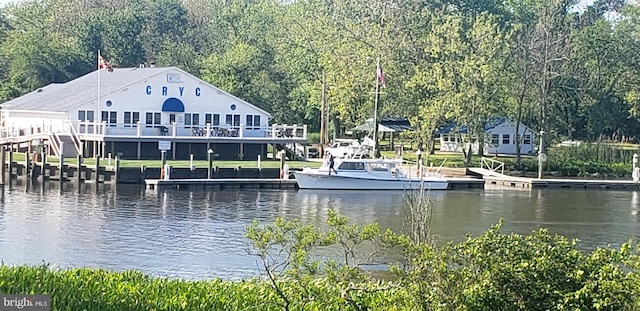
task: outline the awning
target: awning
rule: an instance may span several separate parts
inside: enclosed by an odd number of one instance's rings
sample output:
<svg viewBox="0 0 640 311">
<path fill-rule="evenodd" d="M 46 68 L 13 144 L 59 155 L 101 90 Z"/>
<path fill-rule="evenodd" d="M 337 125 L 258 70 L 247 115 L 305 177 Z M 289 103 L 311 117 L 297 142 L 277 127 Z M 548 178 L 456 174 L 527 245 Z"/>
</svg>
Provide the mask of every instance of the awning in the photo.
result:
<svg viewBox="0 0 640 311">
<path fill-rule="evenodd" d="M 382 118 L 378 127 L 378 132 L 401 132 L 405 130 L 413 130 L 408 120 L 403 118 Z M 368 132 L 372 131 L 373 127 L 373 119 L 371 118 L 364 123 L 352 129 L 352 131 Z"/>
<path fill-rule="evenodd" d="M 162 111 L 165 112 L 184 112 L 185 110 L 184 106 L 181 100 L 172 97 L 164 101 L 163 105 L 162 106 Z"/>
</svg>

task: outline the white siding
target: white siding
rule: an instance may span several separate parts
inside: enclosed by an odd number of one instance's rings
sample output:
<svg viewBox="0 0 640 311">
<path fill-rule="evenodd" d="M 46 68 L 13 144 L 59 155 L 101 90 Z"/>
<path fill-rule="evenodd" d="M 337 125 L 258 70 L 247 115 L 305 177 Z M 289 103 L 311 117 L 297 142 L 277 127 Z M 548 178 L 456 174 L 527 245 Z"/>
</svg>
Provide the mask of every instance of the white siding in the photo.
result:
<svg viewBox="0 0 640 311">
<path fill-rule="evenodd" d="M 124 111 L 139 112 L 141 122 L 145 124 L 145 116 L 147 112 L 161 112 L 161 124 L 169 124 L 169 114 L 175 114 L 177 124 L 184 124 L 184 114 L 199 114 L 199 126 L 205 126 L 205 113 L 220 114 L 220 123 L 225 124 L 225 114 L 240 115 L 240 124 L 245 125 L 247 115 L 259 115 L 261 126 L 268 126 L 269 115 L 261 110 L 221 91 L 181 71 L 174 72 L 169 71 L 160 75 L 152 76 L 145 81 L 133 84 L 111 93 L 115 87 L 102 86 L 101 111 L 117 112 L 117 123 L 124 123 Z M 183 104 L 185 109 L 184 113 L 172 112 L 162 112 L 163 102 L 170 98 L 178 98 Z M 100 119 L 95 103 L 85 103 L 85 104 L 68 112 L 72 121 L 78 121 L 78 111 L 94 111 L 96 119 Z M 180 74 L 180 82 L 168 82 L 168 74 Z M 112 102 L 110 107 L 106 106 L 107 101 Z M 235 110 L 230 109 L 235 104 Z"/>
<path fill-rule="evenodd" d="M 515 125 L 510 122 L 505 122 L 488 131 L 486 134 L 487 141 L 485 142 L 484 151 L 487 154 L 516 154 L 515 137 Z M 441 134 L 440 139 L 440 150 L 447 152 L 462 152 L 462 148 L 468 148 L 468 143 L 463 143 L 458 140 L 453 139 L 453 135 Z M 530 135 L 530 139 L 528 144 L 526 144 L 523 138 L 520 148 L 521 154 L 531 154 L 535 152 L 535 134 L 532 130 L 521 123 L 519 129 L 520 136 L 524 138 L 524 135 Z M 498 145 L 492 144 L 492 135 L 498 135 Z M 472 146 L 472 151 L 477 154 L 478 144 L 474 143 Z M 509 135 L 508 144 L 503 142 L 504 135 Z"/>
</svg>

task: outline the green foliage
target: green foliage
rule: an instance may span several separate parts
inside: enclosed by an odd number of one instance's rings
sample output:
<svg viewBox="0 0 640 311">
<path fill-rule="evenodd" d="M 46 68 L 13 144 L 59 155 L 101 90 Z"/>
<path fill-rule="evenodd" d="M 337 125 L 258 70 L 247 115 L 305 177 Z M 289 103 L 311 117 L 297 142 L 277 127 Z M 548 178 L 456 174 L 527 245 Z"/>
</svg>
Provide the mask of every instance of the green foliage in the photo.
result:
<svg viewBox="0 0 640 311">
<path fill-rule="evenodd" d="M 379 105 L 381 116 L 409 118 L 416 129 L 413 142 L 424 150 L 431 149 L 435 132 L 443 123 L 452 121 L 468 126 L 474 139 L 483 140 L 482 126 L 490 118 L 507 116 L 535 129 L 545 128 L 549 139 L 564 137 L 571 139 L 633 141 L 640 130 L 640 90 L 638 6 L 618 3 L 603 6 L 598 2 L 575 11 L 573 1 L 438 1 L 408 0 L 399 5 L 386 1 L 288 1 L 112 0 L 108 1 L 44 0 L 16 2 L 5 7 L 0 15 L 0 99 L 8 100 L 48 84 L 68 81 L 95 69 L 95 54 L 98 49 L 117 68 L 153 63 L 163 66 L 179 66 L 230 93 L 270 112 L 274 123 L 307 124 L 314 131 L 319 130 L 323 74 L 326 78 L 325 93 L 329 108 L 330 129 L 338 135 L 373 116 L 376 64 L 379 57 L 386 77 L 387 88 L 381 89 Z M 615 21 L 607 16 L 620 16 Z"/>
<path fill-rule="evenodd" d="M 636 150 L 628 150 L 606 144 L 592 144 L 584 143 L 578 146 L 570 146 L 556 147 L 549 150 L 549 168 L 554 171 L 558 171 L 561 175 L 566 176 L 593 177 L 627 177 L 631 175 L 632 169 L 633 154 L 639 152 Z"/>
<path fill-rule="evenodd" d="M 192 281 L 150 277 L 136 271 L 113 272 L 97 269 L 75 269 L 55 270 L 47 265 L 33 266 L 0 266 L 0 292 L 7 294 L 47 294 L 52 296 L 52 310 L 351 310 L 633 310 L 640 308 L 640 247 L 632 242 L 626 243 L 617 248 L 598 248 L 588 253 L 578 249 L 576 240 L 570 240 L 541 229 L 526 235 L 501 233 L 502 221 L 478 237 L 468 236 L 465 241 L 437 246 L 431 243 L 414 243 L 407 237 L 383 230 L 377 224 L 351 225 L 347 218 L 330 211 L 325 229 L 302 224 L 298 221 L 279 219 L 269 225 L 253 224 L 247 228 L 247 236 L 252 242 L 252 253 L 262 259 L 268 278 L 237 281 L 210 280 Z M 376 252 L 391 247 L 405 255 L 405 259 L 391 266 L 397 278 L 391 281 L 379 281 L 362 267 L 358 250 L 371 241 L 379 243 Z"/>
<path fill-rule="evenodd" d="M 286 310 L 296 309 L 299 304 L 305 305 L 317 302 L 321 304 L 331 302 L 352 306 L 356 310 L 367 310 L 372 307 L 382 304 L 380 300 L 371 298 L 393 288 L 394 286 L 373 281 L 368 272 L 360 268 L 364 264 L 374 261 L 374 255 L 382 249 L 398 244 L 396 235 L 389 231 L 383 231 L 376 223 L 361 226 L 348 224 L 348 218 L 341 216 L 334 210 L 329 210 L 327 224 L 329 229 L 321 230 L 310 225 L 303 225 L 296 221 L 289 221 L 279 218 L 271 225 L 261 225 L 256 221 L 246 229 L 246 236 L 253 243 L 250 253 L 260 258 L 264 270 L 272 286 L 273 292 L 279 299 L 278 303 Z M 315 291 L 312 286 L 319 282 L 326 282 L 332 285 L 333 291 Z M 322 252 L 337 248 L 340 255 L 323 259 Z M 381 245 L 370 250 L 376 244 Z"/>
<path fill-rule="evenodd" d="M 456 244 L 450 243 L 440 249 L 425 247 L 412 253 L 411 269 L 401 275 L 404 283 L 410 290 L 423 310 L 635 310 L 640 302 L 634 295 L 637 290 L 637 271 L 638 253 L 631 244 L 624 244 L 620 250 L 610 249 L 598 249 L 589 254 L 579 251 L 576 246 L 577 242 L 558 236 L 551 235 L 544 229 L 534 231 L 531 235 L 507 234 L 500 233 L 501 223 L 476 238 L 468 237 L 466 241 Z"/>
</svg>

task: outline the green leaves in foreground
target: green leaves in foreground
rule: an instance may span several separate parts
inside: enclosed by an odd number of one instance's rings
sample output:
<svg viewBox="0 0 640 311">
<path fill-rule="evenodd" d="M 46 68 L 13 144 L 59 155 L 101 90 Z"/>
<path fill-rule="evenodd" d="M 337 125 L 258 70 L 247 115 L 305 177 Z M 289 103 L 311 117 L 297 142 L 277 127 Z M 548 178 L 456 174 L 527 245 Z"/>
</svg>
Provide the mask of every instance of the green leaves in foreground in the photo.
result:
<svg viewBox="0 0 640 311">
<path fill-rule="evenodd" d="M 575 240 L 571 241 L 561 236 L 551 235 L 544 228 L 529 235 L 511 234 L 507 235 L 500 233 L 501 223 L 476 238 L 468 237 L 466 241 L 456 244 L 450 243 L 440 249 L 424 248 L 415 253 L 412 259 L 414 267 L 404 277 L 403 281 L 416 295 L 423 310 L 635 310 L 639 309 L 638 292 L 638 252 L 629 244 L 624 244 L 619 250 L 600 248 L 588 254 L 577 249 Z"/>
<path fill-rule="evenodd" d="M 640 290 L 638 246 L 631 243 L 623 244 L 619 249 L 599 248 L 590 252 L 579 251 L 576 241 L 549 234 L 544 228 L 527 235 L 500 233 L 502 222 L 491 228 L 481 236 L 439 246 L 428 244 L 413 244 L 404 237 L 383 231 L 376 223 L 362 226 L 349 224 L 348 219 L 332 211 L 323 229 L 293 221 L 281 219 L 270 225 L 252 224 L 246 232 L 253 244 L 251 252 L 263 260 L 266 278 L 241 281 L 225 281 L 219 280 L 189 281 L 151 277 L 135 271 L 116 272 L 94 269 L 51 270 L 48 265 L 11 267 L 0 264 L 0 294 L 51 294 L 53 310 L 321 310 L 557 310 L 640 310 Z M 370 271 L 364 266 L 379 257 L 391 262 L 399 253 L 405 256 L 394 265 L 395 278 L 381 271 Z M 376 256 L 388 251 L 395 256 Z"/>
</svg>

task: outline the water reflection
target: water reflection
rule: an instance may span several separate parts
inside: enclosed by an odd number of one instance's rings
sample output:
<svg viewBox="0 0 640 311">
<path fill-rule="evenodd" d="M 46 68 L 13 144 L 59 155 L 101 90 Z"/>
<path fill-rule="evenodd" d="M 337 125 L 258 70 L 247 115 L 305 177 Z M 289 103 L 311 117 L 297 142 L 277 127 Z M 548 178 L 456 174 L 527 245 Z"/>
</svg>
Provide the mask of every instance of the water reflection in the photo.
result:
<svg viewBox="0 0 640 311">
<path fill-rule="evenodd" d="M 17 180 L 15 187 L 3 190 L 0 195 L 0 260 L 10 264 L 36 264 L 43 261 L 64 267 L 97 267 L 116 270 L 137 269 L 154 275 L 197 279 L 218 277 L 243 278 L 259 274 L 255 259 L 245 254 L 248 244 L 243 231 L 254 219 L 268 224 L 277 217 L 296 218 L 303 222 L 323 226 L 329 209 L 334 209 L 359 224 L 375 222 L 399 232 L 404 230 L 404 200 L 402 192 L 254 190 L 240 191 L 149 191 L 137 186 L 98 184 L 51 183 L 26 185 Z M 497 188 L 493 189 L 432 192 L 433 212 L 432 231 L 443 241 L 462 241 L 467 233 L 477 236 L 504 218 L 504 231 L 526 234 L 539 228 L 548 228 L 551 232 L 582 240 L 579 247 L 586 249 L 609 245 L 617 246 L 631 238 L 636 239 L 640 228 L 637 217 L 639 192 L 615 191 L 544 190 L 525 191 Z"/>
</svg>

